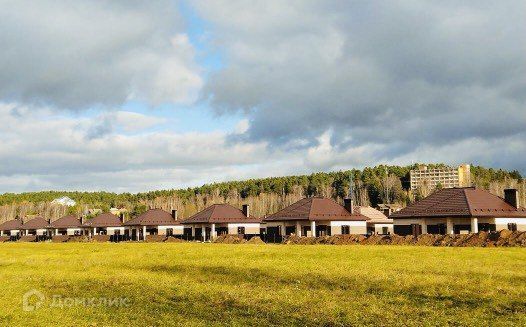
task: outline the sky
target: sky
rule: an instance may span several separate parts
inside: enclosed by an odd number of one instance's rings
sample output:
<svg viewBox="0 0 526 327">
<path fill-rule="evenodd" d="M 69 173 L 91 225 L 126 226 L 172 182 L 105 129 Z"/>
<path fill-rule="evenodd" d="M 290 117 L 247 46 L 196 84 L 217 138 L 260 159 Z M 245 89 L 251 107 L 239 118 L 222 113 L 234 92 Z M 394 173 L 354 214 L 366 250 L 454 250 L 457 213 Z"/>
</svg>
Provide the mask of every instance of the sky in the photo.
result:
<svg viewBox="0 0 526 327">
<path fill-rule="evenodd" d="M 211 182 L 339 170 L 384 164 L 406 165 L 415 162 L 469 163 L 526 172 L 526 1 L 309 1 L 265 1 L 85 0 L 53 1 L 0 0 L 0 193 L 48 190 L 72 190 L 130 192 L 197 186 Z"/>
</svg>

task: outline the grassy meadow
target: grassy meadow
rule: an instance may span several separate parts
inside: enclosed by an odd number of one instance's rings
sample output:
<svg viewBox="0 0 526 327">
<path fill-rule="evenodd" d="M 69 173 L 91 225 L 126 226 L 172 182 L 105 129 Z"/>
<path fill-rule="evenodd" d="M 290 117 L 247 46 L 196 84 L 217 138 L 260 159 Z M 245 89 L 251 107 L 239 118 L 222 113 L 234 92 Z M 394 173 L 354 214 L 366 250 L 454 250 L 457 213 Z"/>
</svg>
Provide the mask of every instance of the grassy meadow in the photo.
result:
<svg viewBox="0 0 526 327">
<path fill-rule="evenodd" d="M 177 243 L 131 243 L 109 244 L 83 243 L 56 244 L 48 243 L 0 243 L 0 276 L 2 292 L 0 299 L 0 325 L 127 326 L 151 326 L 182 325 L 202 326 L 219 325 L 290 325 L 313 326 L 368 325 L 415 325 L 526 325 L 526 248 L 459 248 L 380 246 L 325 246 L 239 245 Z M 40 307 L 33 311 L 23 311 L 23 295 L 34 288 L 46 296 Z M 103 299 L 126 298 L 124 305 L 94 305 L 83 301 L 90 298 Z M 35 305 L 36 299 L 32 296 L 28 302 Z M 61 298 L 62 302 L 54 302 L 53 297 Z"/>
</svg>

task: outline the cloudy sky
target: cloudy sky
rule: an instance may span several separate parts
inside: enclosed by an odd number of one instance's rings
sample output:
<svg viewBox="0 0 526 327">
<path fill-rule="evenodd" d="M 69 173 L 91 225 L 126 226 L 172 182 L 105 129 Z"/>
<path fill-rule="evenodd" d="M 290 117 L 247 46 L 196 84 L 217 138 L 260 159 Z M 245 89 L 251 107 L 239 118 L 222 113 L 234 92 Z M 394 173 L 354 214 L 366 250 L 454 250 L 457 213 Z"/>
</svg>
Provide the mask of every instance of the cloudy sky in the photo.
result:
<svg viewBox="0 0 526 327">
<path fill-rule="evenodd" d="M 418 162 L 472 163 L 526 172 L 526 2 L 522 1 L 203 1 L 104 1 L 0 0 L 0 193 L 42 190 L 79 190 L 140 191 L 201 185 L 207 182 L 336 170 L 380 164 L 408 164 Z"/>
</svg>

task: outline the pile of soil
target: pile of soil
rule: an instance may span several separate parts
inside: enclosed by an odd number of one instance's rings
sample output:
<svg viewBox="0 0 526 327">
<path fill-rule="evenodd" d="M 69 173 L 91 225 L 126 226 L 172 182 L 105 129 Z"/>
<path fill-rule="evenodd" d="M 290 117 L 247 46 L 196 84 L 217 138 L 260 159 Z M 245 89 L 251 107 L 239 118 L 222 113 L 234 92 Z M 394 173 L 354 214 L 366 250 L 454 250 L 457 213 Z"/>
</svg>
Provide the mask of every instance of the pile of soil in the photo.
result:
<svg viewBox="0 0 526 327">
<path fill-rule="evenodd" d="M 512 232 L 508 230 L 503 230 L 499 232 L 481 232 L 477 234 L 466 234 L 444 235 L 425 234 L 415 237 L 411 235 L 407 236 L 391 235 L 371 235 L 367 236 L 361 235 L 340 235 L 317 237 L 303 237 L 291 236 L 284 239 L 282 243 L 291 245 L 298 244 L 304 245 L 321 244 L 344 245 L 362 244 L 363 245 L 406 245 L 429 246 L 460 247 L 492 247 L 496 246 L 503 247 L 526 247 L 526 232 Z"/>
<path fill-rule="evenodd" d="M 176 238 L 172 236 L 170 236 L 166 238 L 164 242 L 173 243 L 180 243 L 185 242 L 182 239 Z"/>
<path fill-rule="evenodd" d="M 215 243 L 234 244 L 239 244 L 246 243 L 246 241 L 244 238 L 237 235 L 223 235 L 219 236 L 212 242 Z"/>
<path fill-rule="evenodd" d="M 36 242 L 37 240 L 37 236 L 35 235 L 27 235 L 23 236 L 17 241 L 22 242 Z"/>
<path fill-rule="evenodd" d="M 56 235 L 52 237 L 52 242 L 59 243 L 63 242 L 67 242 L 69 240 L 70 236 L 66 235 Z"/>
<path fill-rule="evenodd" d="M 93 236 L 92 236 L 91 240 L 95 242 L 109 242 L 111 237 L 110 235 L 95 235 Z"/>
<path fill-rule="evenodd" d="M 76 236 L 69 236 L 69 237 L 66 242 L 89 242 L 90 240 L 88 236 L 80 235 Z"/>
<path fill-rule="evenodd" d="M 145 243 L 146 242 L 164 242 L 166 240 L 166 236 L 164 235 L 146 235 Z"/>
<path fill-rule="evenodd" d="M 265 242 L 259 237 L 253 237 L 249 240 L 245 242 L 248 244 L 265 244 Z"/>
</svg>

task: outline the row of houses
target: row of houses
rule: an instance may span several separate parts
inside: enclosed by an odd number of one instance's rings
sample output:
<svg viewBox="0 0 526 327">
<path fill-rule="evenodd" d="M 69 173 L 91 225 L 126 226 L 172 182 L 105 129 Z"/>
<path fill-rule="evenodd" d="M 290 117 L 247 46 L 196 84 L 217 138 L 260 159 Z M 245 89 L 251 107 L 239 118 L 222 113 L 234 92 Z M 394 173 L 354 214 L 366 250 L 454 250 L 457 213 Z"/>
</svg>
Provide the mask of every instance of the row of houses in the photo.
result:
<svg viewBox="0 0 526 327">
<path fill-rule="evenodd" d="M 31 235 L 43 240 L 58 235 L 83 235 L 92 237 L 98 235 L 109 235 L 120 240 L 145 240 L 148 236 L 157 235 L 171 236 L 191 240 L 208 241 L 222 235 L 231 234 L 242 235 L 247 238 L 259 236 L 268 241 L 279 241 L 285 236 L 319 236 L 345 234 L 393 233 L 393 222 L 374 208 L 354 206 L 351 200 L 346 199 L 343 206 L 331 199 L 319 197 L 309 197 L 301 200 L 267 217 L 259 218 L 251 215 L 249 205 L 244 205 L 240 209 L 227 204 L 214 204 L 186 219 L 179 219 L 176 209 L 169 213 L 160 209 L 152 209 L 128 221 L 110 213 L 102 213 L 91 219 L 85 219 L 70 215 L 51 222 L 40 217 L 34 218 L 24 223 L 19 219 L 11 220 L 0 225 L 0 236 L 7 236 L 14 238 Z"/>
<path fill-rule="evenodd" d="M 242 235 L 247 238 L 258 236 L 267 241 L 281 241 L 284 236 L 324 236 L 354 234 L 394 234 L 403 235 L 476 233 L 480 231 L 494 231 L 504 229 L 526 231 L 526 209 L 519 207 L 517 190 L 505 190 L 505 197 L 501 198 L 483 190 L 470 187 L 438 190 L 428 197 L 392 214 L 388 218 L 377 210 L 369 207 L 354 206 L 352 200 L 345 198 L 343 206 L 331 199 L 319 197 L 305 198 L 269 216 L 258 218 L 251 215 L 249 206 L 245 205 L 240 209 L 227 204 L 214 204 L 186 219 L 179 219 L 175 209 L 169 213 L 160 209 L 152 209 L 126 222 L 122 218 L 109 213 L 102 213 L 89 220 L 69 215 L 52 222 L 36 217 L 24 223 L 19 219 L 11 220 L 0 225 L 0 236 L 18 237 L 32 235 L 43 239 L 58 235 L 84 235 L 88 236 L 105 235 L 113 236 L 117 240 L 145 240 L 148 236 L 157 235 L 171 236 L 191 240 L 207 241 L 226 234 Z"/>
</svg>

